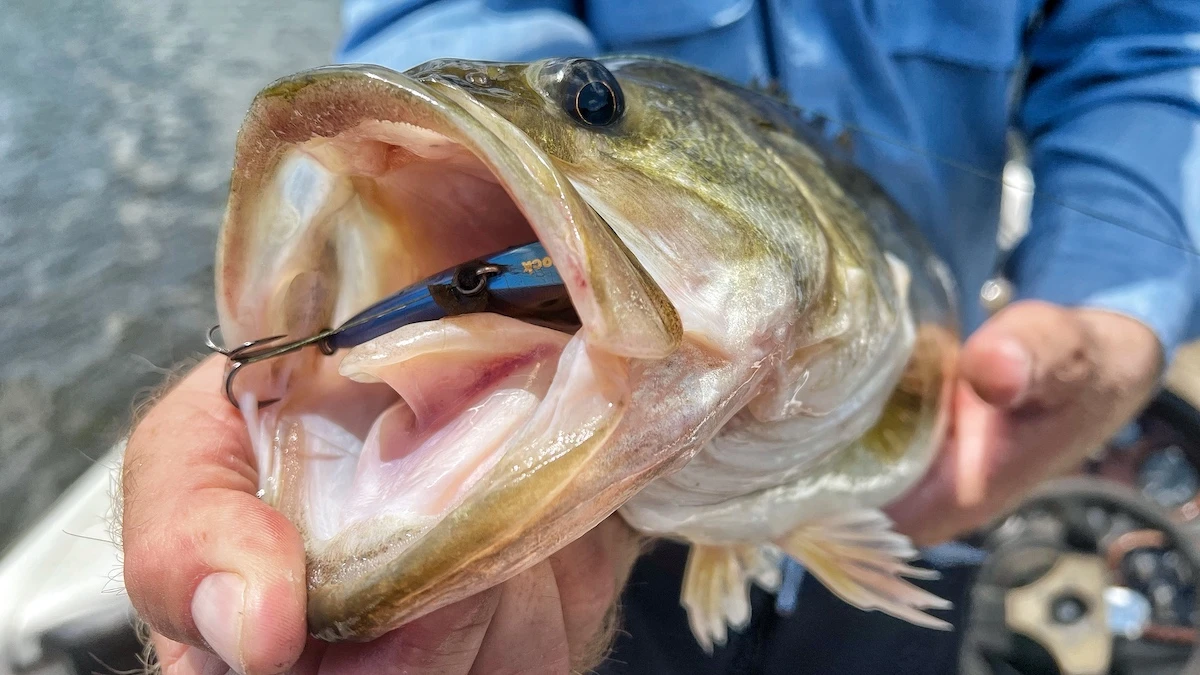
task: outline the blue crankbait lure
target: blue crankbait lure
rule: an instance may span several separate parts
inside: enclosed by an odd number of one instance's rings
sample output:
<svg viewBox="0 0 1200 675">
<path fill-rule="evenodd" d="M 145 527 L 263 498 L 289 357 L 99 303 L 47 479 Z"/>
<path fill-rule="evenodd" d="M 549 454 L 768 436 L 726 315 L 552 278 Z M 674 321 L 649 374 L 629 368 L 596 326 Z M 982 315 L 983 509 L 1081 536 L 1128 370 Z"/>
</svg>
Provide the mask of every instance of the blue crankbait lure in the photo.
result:
<svg viewBox="0 0 1200 675">
<path fill-rule="evenodd" d="M 403 289 L 360 312 L 339 326 L 302 339 L 279 343 L 286 335 L 256 339 L 229 351 L 215 343 L 214 335 L 220 326 L 210 328 L 206 341 L 208 348 L 229 357 L 224 389 L 227 398 L 237 408 L 232 384 L 238 372 L 247 365 L 284 355 L 314 345 L 326 355 L 362 344 L 406 325 L 469 313 L 490 312 L 561 330 L 574 330 L 580 324 L 563 282 L 544 247 L 538 242 L 510 249 L 450 268 Z M 271 400 L 259 403 L 262 408 L 276 401 Z"/>
</svg>

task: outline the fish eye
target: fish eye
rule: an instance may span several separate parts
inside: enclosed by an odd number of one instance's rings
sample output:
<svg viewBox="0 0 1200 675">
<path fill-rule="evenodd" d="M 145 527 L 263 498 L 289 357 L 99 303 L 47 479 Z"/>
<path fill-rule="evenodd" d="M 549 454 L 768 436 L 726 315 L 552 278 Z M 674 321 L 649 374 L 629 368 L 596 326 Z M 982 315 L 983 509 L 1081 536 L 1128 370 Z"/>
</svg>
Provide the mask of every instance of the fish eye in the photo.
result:
<svg viewBox="0 0 1200 675">
<path fill-rule="evenodd" d="M 593 127 L 602 127 L 611 125 L 620 119 L 624 111 L 624 98 L 619 84 L 611 72 L 598 62 L 580 58 L 568 64 L 563 72 L 562 106 L 568 115 L 583 125 Z"/>
</svg>

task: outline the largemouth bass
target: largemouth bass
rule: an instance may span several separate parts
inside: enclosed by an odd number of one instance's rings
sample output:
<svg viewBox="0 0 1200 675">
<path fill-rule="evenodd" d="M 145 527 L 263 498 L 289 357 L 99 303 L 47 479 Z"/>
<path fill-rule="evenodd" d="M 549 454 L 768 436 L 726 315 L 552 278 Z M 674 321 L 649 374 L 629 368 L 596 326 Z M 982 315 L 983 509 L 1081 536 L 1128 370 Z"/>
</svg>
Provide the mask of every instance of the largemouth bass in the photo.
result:
<svg viewBox="0 0 1200 675">
<path fill-rule="evenodd" d="M 783 555 L 792 556 L 848 603 L 938 629 L 946 623 L 927 612 L 949 605 L 904 579 L 928 575 L 910 564 L 917 552 L 879 510 L 922 477 L 942 439 L 958 337 L 951 276 L 886 194 L 783 102 L 680 64 L 653 58 L 617 57 L 512 63 L 437 60 L 402 73 L 369 66 L 319 68 L 276 81 L 255 98 L 239 135 L 229 201 L 217 251 L 217 304 L 223 339 L 231 345 L 274 335 L 308 336 L 439 270 L 509 247 L 539 241 L 568 293 L 578 325 L 556 329 L 485 311 L 410 324 L 342 353 L 303 350 L 244 369 L 236 394 L 255 446 L 262 498 L 295 522 L 307 545 L 310 631 L 325 640 L 366 640 L 513 577 L 618 512 L 636 531 L 692 545 L 681 597 L 697 639 L 707 650 L 748 621 L 750 584 L 775 588 Z"/>
</svg>

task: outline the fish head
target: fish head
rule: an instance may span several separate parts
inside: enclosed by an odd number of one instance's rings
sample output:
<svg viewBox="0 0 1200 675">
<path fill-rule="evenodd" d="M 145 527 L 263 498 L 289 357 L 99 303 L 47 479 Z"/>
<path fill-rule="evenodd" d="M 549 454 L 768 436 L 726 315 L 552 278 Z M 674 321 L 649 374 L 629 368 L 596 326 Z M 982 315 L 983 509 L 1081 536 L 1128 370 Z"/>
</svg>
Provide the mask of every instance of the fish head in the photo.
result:
<svg viewBox="0 0 1200 675">
<path fill-rule="evenodd" d="M 365 640 L 506 580 L 553 553 L 620 508 L 639 487 L 681 463 L 755 389 L 763 362 L 779 354 L 822 283 L 829 252 L 814 218 L 805 217 L 790 169 L 766 152 L 757 131 L 773 123 L 714 80 L 668 62 L 624 57 L 610 60 L 554 59 L 518 64 L 440 59 L 402 73 L 371 66 L 335 66 L 306 71 L 275 82 L 254 99 L 238 137 L 228 205 L 218 244 L 215 287 L 223 338 L 230 346 L 274 334 L 299 338 L 339 324 L 377 300 L 441 270 L 508 247 L 539 240 L 561 278 L 579 321 L 574 331 L 553 330 L 495 314 L 472 314 L 412 324 L 333 356 L 311 348 L 248 366 L 238 375 L 236 393 L 256 452 L 262 499 L 281 510 L 300 530 L 307 548 L 310 631 L 326 640 Z"/>
</svg>

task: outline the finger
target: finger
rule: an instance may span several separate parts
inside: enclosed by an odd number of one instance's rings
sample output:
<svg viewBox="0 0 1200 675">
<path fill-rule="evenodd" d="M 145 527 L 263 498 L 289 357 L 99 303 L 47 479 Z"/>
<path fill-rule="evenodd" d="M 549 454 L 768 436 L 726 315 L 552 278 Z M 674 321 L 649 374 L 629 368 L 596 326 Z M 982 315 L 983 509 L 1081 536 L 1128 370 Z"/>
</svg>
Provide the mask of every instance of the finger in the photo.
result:
<svg viewBox="0 0 1200 675">
<path fill-rule="evenodd" d="M 219 658 L 201 649 L 178 643 L 156 634 L 152 634 L 151 639 L 154 649 L 155 660 L 164 675 L 226 675 L 230 668 Z"/>
<path fill-rule="evenodd" d="M 955 466 L 955 474 L 953 484 L 953 502 L 959 508 L 968 508 L 979 505 L 984 499 L 987 485 L 989 458 L 997 453 L 997 445 L 1006 433 L 1000 428 L 1004 423 L 1004 418 L 996 413 L 994 409 L 977 396 L 976 392 L 965 386 L 956 404 L 956 422 L 953 449 L 947 456 L 947 460 Z"/>
<path fill-rule="evenodd" d="M 219 357 L 204 361 L 150 411 L 132 434 L 126 449 L 122 471 L 122 538 L 125 584 L 135 609 L 154 629 L 173 641 L 209 648 L 240 673 L 281 673 L 299 657 L 305 642 L 304 548 L 296 530 L 283 516 L 254 497 L 257 485 L 254 459 L 242 419 L 220 394 L 223 368 Z"/>
<path fill-rule="evenodd" d="M 907 535 L 919 546 L 932 546 L 983 526 L 1015 506 L 1029 491 L 1046 480 L 1064 475 L 1074 469 L 1095 436 L 1090 432 L 1080 432 L 1076 419 L 1047 414 L 1017 418 L 989 408 L 980 418 L 987 428 L 976 431 L 966 430 L 962 439 L 957 435 L 949 442 L 929 473 L 901 499 L 885 509 L 895 522 L 897 530 Z"/>
<path fill-rule="evenodd" d="M 1022 408 L 1053 409 L 1071 401 L 1076 393 L 1093 380 L 1097 365 L 1097 345 L 1087 323 L 1073 310 L 1037 301 L 1023 301 L 1009 306 L 987 321 L 964 344 L 960 366 L 963 378 L 970 382 L 981 399 L 994 406 L 1010 409 Z"/>
<path fill-rule="evenodd" d="M 641 538 L 618 516 L 611 516 L 591 531 L 549 558 L 563 606 L 563 620 L 573 671 L 589 671 L 599 662 L 607 651 L 615 631 L 615 613 L 613 609 L 641 548 Z"/>
<path fill-rule="evenodd" d="M 990 404 L 978 396 L 976 386 L 959 381 L 953 403 L 953 428 L 951 436 L 925 476 L 901 498 L 885 509 L 896 524 L 897 530 L 907 535 L 920 547 L 939 544 L 974 528 L 985 525 L 1040 482 L 1074 468 L 1092 443 L 1102 438 L 1103 420 L 1079 417 L 1078 411 L 1031 410 L 1037 398 L 1028 398 L 1023 412 L 1013 412 Z M 1089 406 L 1102 417 L 1110 408 L 1094 400 Z"/>
<path fill-rule="evenodd" d="M 563 619 L 564 609 L 552 569 L 548 562 L 543 561 L 503 584 L 499 603 L 475 661 L 470 671 L 471 675 L 490 675 L 498 673 L 520 673 L 558 675 L 569 671 L 569 653 Z"/>
<path fill-rule="evenodd" d="M 901 530 L 921 546 L 933 545 L 985 524 L 1016 505 L 1029 491 L 1046 480 L 1074 471 L 1087 453 L 1095 449 L 1140 408 L 1146 395 L 1113 396 L 1103 392 L 1104 388 L 1084 389 L 1070 408 L 1026 409 L 1016 413 L 989 406 L 966 384 L 961 382 L 955 400 L 953 435 L 925 477 L 887 510 Z M 1143 382 L 1140 391 L 1150 390 Z"/>
<path fill-rule="evenodd" d="M 297 661 L 286 671 L 288 675 L 317 675 L 329 644 L 309 636 L 303 652 Z"/>
<path fill-rule="evenodd" d="M 496 587 L 433 612 L 409 623 L 368 644 L 332 644 L 327 648 L 319 671 L 320 675 L 360 675 L 367 673 L 382 675 L 466 675 L 470 670 L 498 605 L 502 587 Z"/>
<path fill-rule="evenodd" d="M 888 509 L 899 528 L 922 546 L 940 542 L 986 523 L 1009 508 L 1040 482 L 1074 470 L 1087 453 L 1095 449 L 1141 408 L 1148 399 L 1161 366 L 1161 350 L 1152 332 L 1134 319 L 1098 310 L 1067 310 L 1032 301 L 1010 306 L 987 322 L 964 346 L 961 381 L 955 395 L 952 436 L 926 477 Z M 1018 349 L 1028 356 L 1027 362 L 1013 356 Z"/>
<path fill-rule="evenodd" d="M 1008 419 L 979 398 L 968 383 L 959 382 L 953 401 L 953 433 L 928 472 L 903 497 L 886 508 L 898 531 L 907 535 L 919 546 L 928 546 L 947 540 L 960 532 L 985 512 L 996 487 L 992 482 L 995 474 L 1004 468 L 996 464 L 1007 456 Z"/>
<path fill-rule="evenodd" d="M 997 499 L 1007 501 L 1040 481 L 1072 469 L 1133 416 L 1148 400 L 1161 365 L 1161 348 L 1152 330 L 1132 318 L 1103 310 L 1069 309 L 1038 302 L 1025 302 L 1011 306 L 983 325 L 964 350 L 964 377 L 983 401 L 994 406 L 990 414 L 983 406 L 960 406 L 955 436 L 962 472 L 958 477 L 958 506 L 997 506 Z M 1005 387 L 1020 379 L 1014 377 L 1019 371 L 1028 376 L 1023 387 Z M 980 500 L 983 486 L 996 493 L 996 499 Z M 1016 354 L 1021 351 L 1028 355 L 1024 363 Z"/>
</svg>

